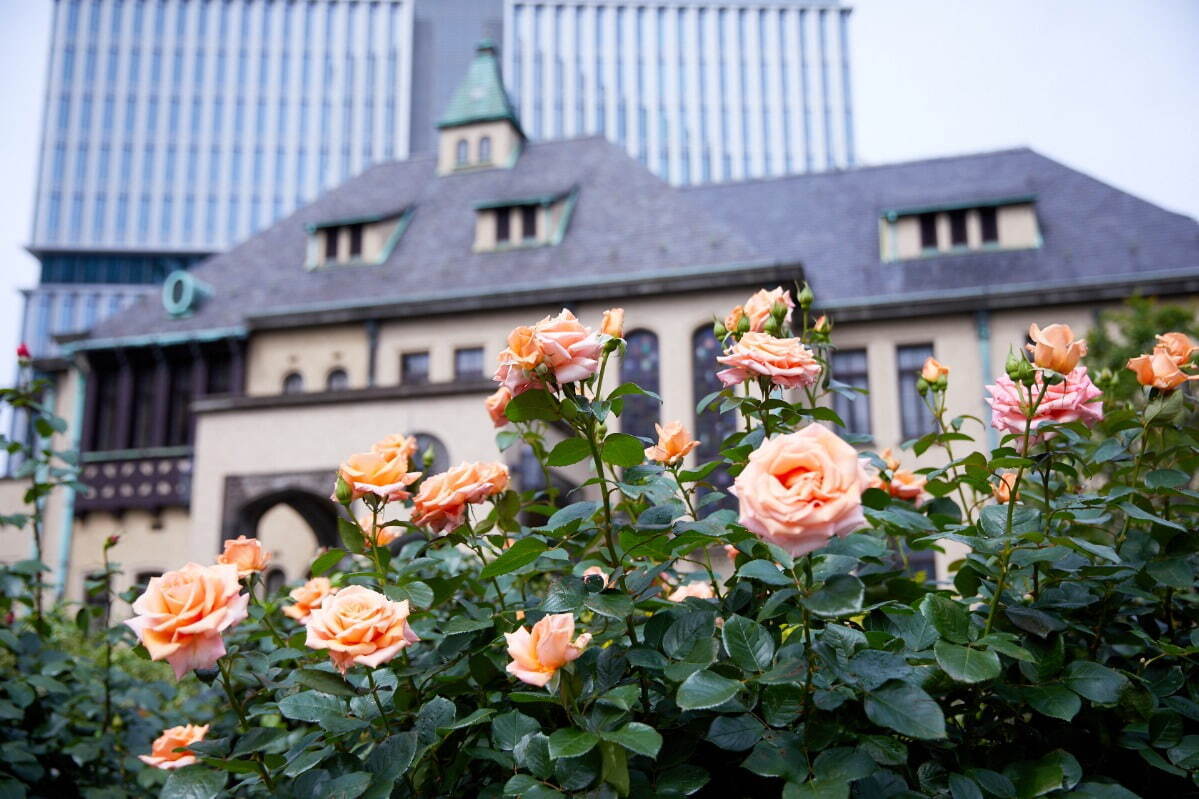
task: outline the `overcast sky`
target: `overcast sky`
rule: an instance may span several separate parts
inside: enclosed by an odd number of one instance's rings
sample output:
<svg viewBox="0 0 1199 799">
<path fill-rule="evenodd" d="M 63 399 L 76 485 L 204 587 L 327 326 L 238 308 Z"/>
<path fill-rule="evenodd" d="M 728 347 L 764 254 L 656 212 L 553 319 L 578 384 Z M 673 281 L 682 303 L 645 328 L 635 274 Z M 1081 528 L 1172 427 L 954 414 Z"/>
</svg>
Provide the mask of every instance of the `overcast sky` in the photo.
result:
<svg viewBox="0 0 1199 799">
<path fill-rule="evenodd" d="M 1199 0 L 856 0 L 851 31 L 854 104 L 859 162 L 880 163 L 1025 145 L 1172 210 L 1199 216 Z M 36 263 L 23 249 L 31 228 L 38 143 L 49 38 L 50 0 L 0 0 L 0 108 L 6 109 L 0 133 L 0 323 L 0 382 L 11 379 L 20 305 L 17 289 L 36 283 Z"/>
</svg>

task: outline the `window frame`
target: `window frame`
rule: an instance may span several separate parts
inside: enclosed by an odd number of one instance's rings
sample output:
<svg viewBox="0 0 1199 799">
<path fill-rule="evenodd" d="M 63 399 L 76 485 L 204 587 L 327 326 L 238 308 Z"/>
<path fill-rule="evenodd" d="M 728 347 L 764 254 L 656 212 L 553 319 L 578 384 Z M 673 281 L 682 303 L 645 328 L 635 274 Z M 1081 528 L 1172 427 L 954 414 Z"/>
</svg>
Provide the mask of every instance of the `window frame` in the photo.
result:
<svg viewBox="0 0 1199 799">
<path fill-rule="evenodd" d="M 921 252 L 926 253 L 937 252 L 939 249 L 939 237 L 937 213 L 930 212 L 918 214 L 917 219 L 919 230 Z M 929 235 L 931 230 L 931 244 L 929 243 Z"/>
<path fill-rule="evenodd" d="M 850 434 L 873 437 L 873 424 L 869 390 L 870 386 L 869 352 L 866 346 L 835 350 L 831 355 L 829 365 L 831 376 L 836 381 L 858 388 L 865 389 L 867 393 L 858 393 L 851 398 L 834 392 L 832 399 L 833 409 L 846 423 L 844 431 Z M 843 412 L 839 407 L 842 403 L 856 411 L 860 410 L 864 423 L 864 429 L 855 429 L 853 422 L 859 414 Z M 838 359 L 844 360 L 860 354 L 862 361 L 861 369 L 838 365 Z M 860 382 L 853 382 L 860 377 Z"/>
<path fill-rule="evenodd" d="M 499 207 L 494 210 L 495 216 L 495 238 L 497 246 L 502 245 L 510 244 L 512 240 L 511 231 L 511 207 Z"/>
<path fill-rule="evenodd" d="M 431 359 L 429 349 L 402 352 L 400 358 L 400 385 L 426 385 L 430 383 L 430 369 Z M 413 359 L 423 357 L 424 369 L 421 377 L 414 379 L 415 372 L 408 370 L 409 359 Z"/>
<path fill-rule="evenodd" d="M 484 135 L 478 140 L 478 155 L 477 162 L 481 164 L 490 164 L 492 161 L 492 141 L 490 136 Z"/>
<path fill-rule="evenodd" d="M 356 223 L 347 226 L 348 236 L 348 260 L 363 259 L 364 234 L 365 228 L 364 223 Z"/>
<path fill-rule="evenodd" d="M 471 381 L 486 378 L 485 367 L 485 350 L 482 345 L 455 347 L 454 352 L 454 380 L 458 382 Z M 477 372 L 461 369 L 460 356 L 465 356 L 469 353 L 472 357 L 477 352 L 479 368 Z"/>
<path fill-rule="evenodd" d="M 344 391 L 349 389 L 349 376 L 347 371 L 344 367 L 336 366 L 328 371 L 325 382 L 325 390 L 331 392 Z M 335 381 L 339 382 L 339 385 L 334 385 Z"/>
<path fill-rule="evenodd" d="M 540 206 L 527 204 L 519 206 L 521 218 L 521 242 L 526 244 L 540 241 L 539 229 Z"/>
<path fill-rule="evenodd" d="M 469 143 L 466 137 L 460 137 L 455 144 L 455 167 L 461 167 L 470 165 L 469 150 Z"/>
<path fill-rule="evenodd" d="M 935 420 L 916 388 L 919 371 L 926 357 L 936 357 L 934 342 L 922 342 L 901 345 L 897 345 L 895 351 L 895 361 L 900 417 L 900 432 L 903 440 L 916 439 L 935 430 Z M 916 403 L 913 408 L 926 424 L 922 429 L 914 430 L 909 427 L 909 417 L 905 403 L 905 388 L 908 389 L 907 397 L 909 401 Z M 903 352 L 921 351 L 920 356 L 905 364 Z M 920 363 L 912 366 L 917 359 Z"/>
<path fill-rule="evenodd" d="M 281 383 L 281 393 L 288 395 L 304 394 L 304 384 L 303 375 L 297 370 L 290 370 L 285 374 Z"/>
</svg>

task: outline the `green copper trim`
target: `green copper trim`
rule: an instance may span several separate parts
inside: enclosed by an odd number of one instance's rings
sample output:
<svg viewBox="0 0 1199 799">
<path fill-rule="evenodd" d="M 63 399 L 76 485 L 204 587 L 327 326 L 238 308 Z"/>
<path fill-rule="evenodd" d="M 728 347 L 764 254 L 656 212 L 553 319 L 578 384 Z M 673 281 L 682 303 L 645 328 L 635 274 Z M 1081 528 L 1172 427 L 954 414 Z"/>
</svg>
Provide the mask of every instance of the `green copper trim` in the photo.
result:
<svg viewBox="0 0 1199 799">
<path fill-rule="evenodd" d="M 437 124 L 438 129 L 462 126 L 469 124 L 494 121 L 508 121 L 520 130 L 518 118 L 504 87 L 495 45 L 492 41 L 485 39 L 476 46 L 476 54 L 468 69 L 465 77 L 456 90 L 444 114 Z"/>
<path fill-rule="evenodd" d="M 886 209 L 882 212 L 882 216 L 889 221 L 893 221 L 902 216 L 988 207 L 996 207 L 1032 203 L 1036 202 L 1036 195 L 1019 195 L 1014 196 L 992 199 L 899 208 L 893 209 Z"/>
<path fill-rule="evenodd" d="M 231 338 L 244 338 L 248 335 L 245 326 L 230 327 L 191 331 L 155 333 L 129 337 L 89 340 L 82 340 L 64 345 L 64 357 L 68 358 L 78 352 L 107 349 L 130 348 L 149 346 L 165 346 L 193 342 L 201 343 Z"/>
<path fill-rule="evenodd" d="M 194 451 L 192 446 L 170 446 L 166 447 L 157 447 L 89 452 L 82 454 L 81 459 L 84 463 L 126 460 L 135 460 L 153 458 L 191 457 Z"/>
<path fill-rule="evenodd" d="M 578 187 L 574 187 L 570 192 L 566 199 L 562 215 L 556 230 L 551 238 L 551 243 L 555 245 L 559 244 L 565 236 L 569 226 L 577 201 L 579 193 Z"/>
<path fill-rule="evenodd" d="M 367 224 L 379 222 L 401 216 L 411 210 L 411 206 L 406 206 L 385 213 L 316 222 L 304 225 L 308 233 L 314 233 L 320 230 L 357 224 Z"/>
<path fill-rule="evenodd" d="M 573 190 L 531 197 L 476 202 L 474 206 L 475 210 L 485 210 L 498 208 L 531 205 L 548 206 L 568 195 Z"/>
</svg>

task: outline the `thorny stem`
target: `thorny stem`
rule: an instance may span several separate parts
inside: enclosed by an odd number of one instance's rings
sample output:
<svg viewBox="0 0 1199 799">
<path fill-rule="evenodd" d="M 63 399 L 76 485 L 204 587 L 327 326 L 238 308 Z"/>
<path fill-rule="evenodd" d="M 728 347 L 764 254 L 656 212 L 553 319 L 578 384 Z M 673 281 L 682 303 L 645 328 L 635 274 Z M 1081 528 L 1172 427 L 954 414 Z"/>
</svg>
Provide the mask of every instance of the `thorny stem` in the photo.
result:
<svg viewBox="0 0 1199 799">
<path fill-rule="evenodd" d="M 377 708 L 383 721 L 384 727 L 389 736 L 392 732 L 390 722 L 381 702 L 378 692 L 377 686 L 373 678 L 373 674 L 369 669 L 367 672 L 367 678 L 371 693 Z"/>
<path fill-rule="evenodd" d="M 244 709 L 233 688 L 229 671 L 229 666 L 225 658 L 220 658 L 217 662 L 222 684 L 239 721 L 242 733 L 249 732 L 249 724 Z M 261 752 L 255 752 L 254 758 L 259 774 L 268 790 L 274 792 L 274 784 L 269 772 L 263 761 Z"/>
</svg>

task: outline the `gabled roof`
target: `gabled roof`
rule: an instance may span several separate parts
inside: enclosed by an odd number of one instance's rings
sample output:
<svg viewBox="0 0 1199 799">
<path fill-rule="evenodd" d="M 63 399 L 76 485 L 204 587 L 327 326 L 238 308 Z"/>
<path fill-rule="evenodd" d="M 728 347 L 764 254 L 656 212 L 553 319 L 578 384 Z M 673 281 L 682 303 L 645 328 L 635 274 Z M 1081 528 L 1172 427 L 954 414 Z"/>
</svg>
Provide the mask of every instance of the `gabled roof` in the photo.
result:
<svg viewBox="0 0 1199 799">
<path fill-rule="evenodd" d="M 321 312 L 343 309 L 415 308 L 414 313 L 426 312 L 438 303 L 464 304 L 467 297 L 489 304 L 496 295 L 526 296 L 525 305 L 564 301 L 550 297 L 550 290 L 575 299 L 590 295 L 580 289 L 624 281 L 632 294 L 653 291 L 651 280 L 701 274 L 731 276 L 772 265 L 763 253 L 715 216 L 701 209 L 601 136 L 528 144 L 513 169 L 493 169 L 438 176 L 432 156 L 380 164 L 322 195 L 311 204 L 232 249 L 209 258 L 190 271 L 213 290 L 210 297 L 190 316 L 172 320 L 153 296 L 100 323 L 92 332 L 92 341 L 245 327 L 252 319 Z M 477 202 L 564 194 L 578 191 L 568 230 L 559 244 L 490 252 L 473 251 Z M 382 264 L 305 268 L 308 228 L 328 221 L 380 217 L 399 208 L 412 208 L 411 222 L 392 252 Z M 799 271 L 786 266 L 786 276 L 765 280 L 795 279 Z"/>
<path fill-rule="evenodd" d="M 508 120 L 519 130 L 519 122 L 503 84 L 495 46 L 490 40 L 484 40 L 476 47 L 476 54 L 438 124 L 439 129 L 473 123 Z"/>
<path fill-rule="evenodd" d="M 802 260 L 805 274 L 824 308 L 905 305 L 915 308 L 933 298 L 994 296 L 1020 287 L 1042 291 L 1062 287 L 1157 280 L 1171 276 L 1199 276 L 1199 225 L 1191 218 L 1164 210 L 1026 148 L 780 178 L 693 187 L 681 191 L 711 212 L 722 217 L 773 258 Z M 879 223 L 883 213 L 894 209 L 989 202 L 1033 196 L 1043 244 L 1041 248 L 949 254 L 885 263 L 880 256 Z"/>
</svg>

